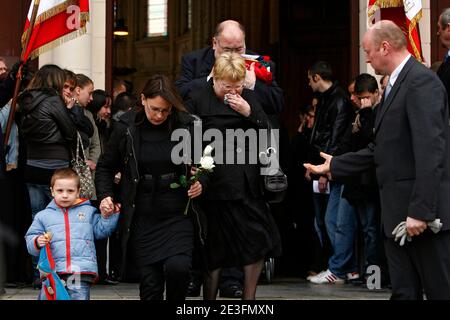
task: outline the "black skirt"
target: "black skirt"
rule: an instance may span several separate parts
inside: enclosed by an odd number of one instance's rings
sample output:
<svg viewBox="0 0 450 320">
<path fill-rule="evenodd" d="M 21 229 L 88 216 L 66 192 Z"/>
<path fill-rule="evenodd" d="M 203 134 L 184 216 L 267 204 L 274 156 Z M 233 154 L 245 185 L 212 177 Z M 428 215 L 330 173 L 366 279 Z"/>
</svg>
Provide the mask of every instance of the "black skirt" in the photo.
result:
<svg viewBox="0 0 450 320">
<path fill-rule="evenodd" d="M 194 232 L 191 218 L 183 214 L 188 198 L 184 188 L 174 190 L 167 186 L 158 186 L 154 191 L 152 185 L 144 182 L 139 184 L 136 200 L 136 212 L 133 218 L 132 228 L 129 243 L 134 260 L 138 267 L 147 266 L 162 261 L 179 254 L 183 254 L 191 256 L 194 245 Z"/>
<path fill-rule="evenodd" d="M 281 241 L 278 229 L 267 205 L 262 198 L 258 199 L 247 197 L 241 200 L 213 201 L 205 201 L 203 204 L 207 219 L 208 232 L 206 240 L 206 251 L 208 262 L 208 270 L 214 270 L 220 268 L 236 267 L 249 265 L 271 257 L 279 257 L 281 254 Z"/>
</svg>

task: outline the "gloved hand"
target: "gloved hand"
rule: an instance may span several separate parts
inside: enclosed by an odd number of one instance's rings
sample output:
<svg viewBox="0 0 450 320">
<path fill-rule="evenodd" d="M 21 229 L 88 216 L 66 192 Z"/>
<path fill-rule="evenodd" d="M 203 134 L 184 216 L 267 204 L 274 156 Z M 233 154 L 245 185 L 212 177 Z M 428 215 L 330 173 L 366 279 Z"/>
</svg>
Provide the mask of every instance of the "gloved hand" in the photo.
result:
<svg viewBox="0 0 450 320">
<path fill-rule="evenodd" d="M 406 222 L 402 222 L 396 227 L 392 233 L 395 237 L 395 242 L 401 241 L 399 242 L 400 246 L 404 246 L 405 245 L 407 239 L 410 243 L 412 241 L 412 237 L 409 236 L 406 229 Z"/>
<path fill-rule="evenodd" d="M 395 242 L 399 242 L 399 246 L 404 246 L 406 242 L 406 240 L 410 242 L 412 241 L 412 237 L 407 233 L 406 224 L 406 222 L 402 222 L 394 229 L 392 233 L 395 237 Z M 440 220 L 441 219 L 436 219 L 435 221 L 427 223 L 428 227 L 432 230 L 432 232 L 436 234 L 441 231 L 443 225 Z"/>
</svg>

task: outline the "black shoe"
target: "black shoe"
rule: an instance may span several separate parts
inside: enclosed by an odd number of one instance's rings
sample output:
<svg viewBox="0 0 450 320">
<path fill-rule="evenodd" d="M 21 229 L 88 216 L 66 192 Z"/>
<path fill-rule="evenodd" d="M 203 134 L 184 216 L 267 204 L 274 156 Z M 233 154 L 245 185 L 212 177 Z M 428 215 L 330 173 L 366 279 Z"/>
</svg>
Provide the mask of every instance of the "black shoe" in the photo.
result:
<svg viewBox="0 0 450 320">
<path fill-rule="evenodd" d="M 6 294 L 6 292 L 4 288 L 0 288 L 0 296 Z"/>
<path fill-rule="evenodd" d="M 97 282 L 98 285 L 116 285 L 120 282 L 114 278 L 107 276 L 106 277 L 102 278 L 104 277 L 99 278 L 99 280 Z"/>
<path fill-rule="evenodd" d="M 366 285 L 367 281 L 363 278 L 357 278 L 359 279 L 348 280 L 348 283 L 354 286 L 362 286 L 364 287 Z"/>
<path fill-rule="evenodd" d="M 186 296 L 189 297 L 199 297 L 200 295 L 201 285 L 197 285 L 196 283 L 192 282 L 190 282 L 188 288 Z"/>
<path fill-rule="evenodd" d="M 113 285 L 118 285 L 119 283 L 118 279 L 117 279 L 113 276 L 107 276 L 105 280 L 104 278 L 104 284 Z"/>
<path fill-rule="evenodd" d="M 33 288 L 36 290 L 41 290 L 42 286 L 42 280 L 40 279 L 35 279 L 32 284 Z"/>
<path fill-rule="evenodd" d="M 243 288 L 237 285 L 230 285 L 232 286 L 225 287 L 220 289 L 220 297 L 227 298 L 242 298 L 243 292 Z"/>
</svg>

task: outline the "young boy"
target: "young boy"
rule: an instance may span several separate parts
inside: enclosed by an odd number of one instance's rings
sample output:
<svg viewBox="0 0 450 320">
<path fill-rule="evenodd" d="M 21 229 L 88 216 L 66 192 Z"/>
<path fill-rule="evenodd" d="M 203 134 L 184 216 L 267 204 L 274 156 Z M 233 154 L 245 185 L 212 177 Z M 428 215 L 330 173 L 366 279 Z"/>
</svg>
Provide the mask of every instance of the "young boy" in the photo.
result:
<svg viewBox="0 0 450 320">
<path fill-rule="evenodd" d="M 109 210 L 101 208 L 101 216 L 88 200 L 79 198 L 80 190 L 80 180 L 78 176 L 71 168 L 56 170 L 51 180 L 51 191 L 54 199 L 45 209 L 37 214 L 25 237 L 29 254 L 39 256 L 41 249 L 49 243 L 56 267 L 56 272 L 65 283 L 71 300 L 90 300 L 90 287 L 97 277 L 97 263 L 94 239 L 106 238 L 115 230 L 118 220 L 120 207 L 117 205 Z M 44 298 L 44 293 L 41 289 L 39 299 Z"/>
</svg>

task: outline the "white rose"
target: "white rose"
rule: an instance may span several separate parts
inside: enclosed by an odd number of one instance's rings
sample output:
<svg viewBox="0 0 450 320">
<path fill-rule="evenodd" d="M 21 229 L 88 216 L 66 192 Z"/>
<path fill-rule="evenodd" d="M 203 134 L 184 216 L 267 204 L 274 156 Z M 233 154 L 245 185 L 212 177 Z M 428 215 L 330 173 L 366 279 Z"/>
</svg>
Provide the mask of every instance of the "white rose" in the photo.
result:
<svg viewBox="0 0 450 320">
<path fill-rule="evenodd" d="M 213 146 L 212 148 L 209 144 L 204 150 L 203 155 L 203 157 L 207 157 L 211 156 L 212 150 L 213 152 Z"/>
<path fill-rule="evenodd" d="M 212 157 L 208 156 L 204 157 L 203 156 L 200 160 L 200 164 L 201 168 L 202 168 L 209 171 L 210 170 L 211 170 L 215 167 L 214 163 L 214 159 Z"/>
</svg>

